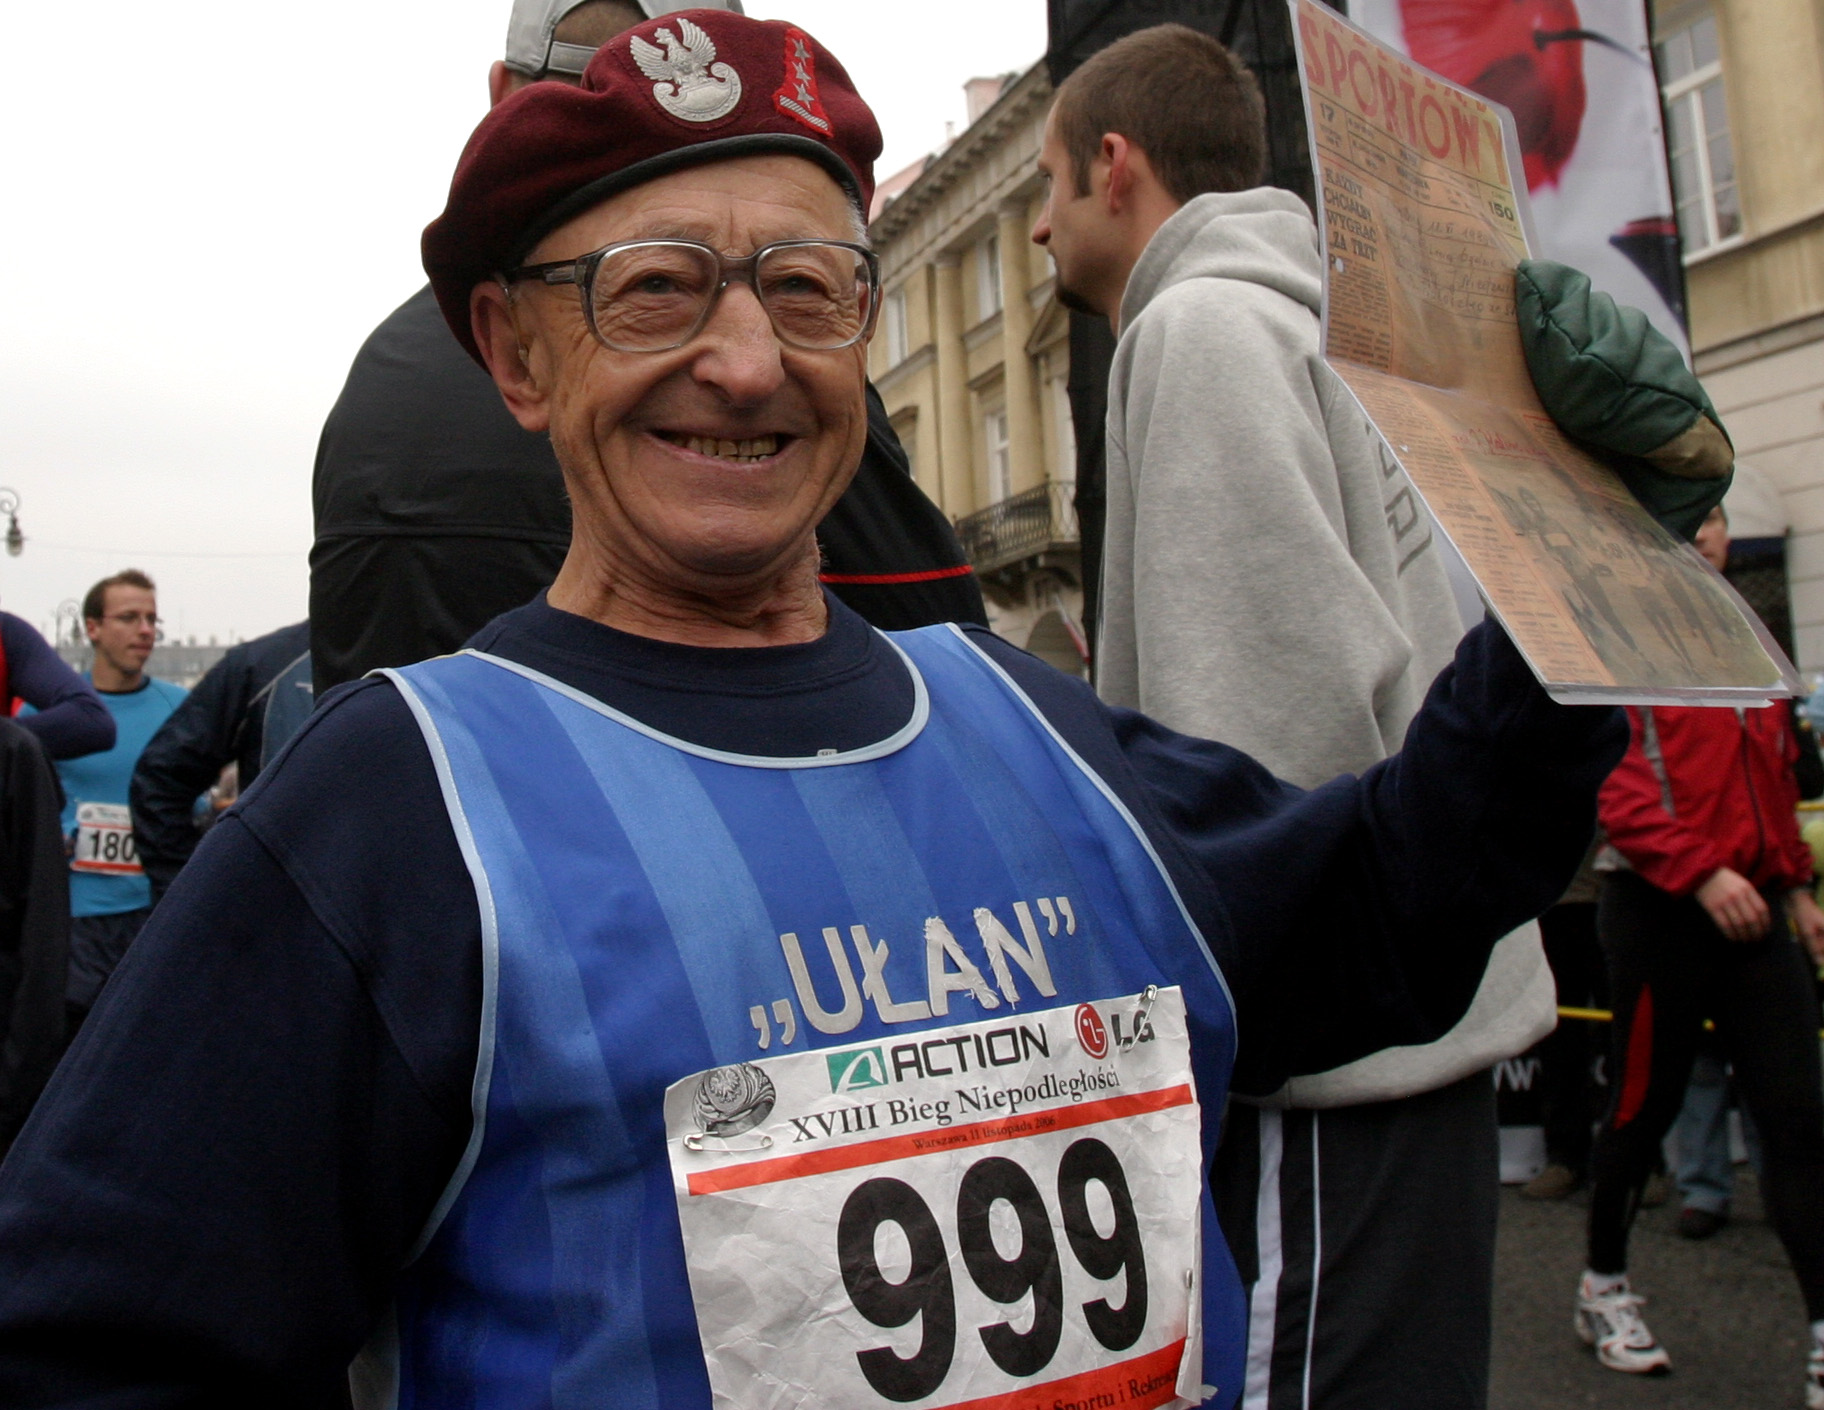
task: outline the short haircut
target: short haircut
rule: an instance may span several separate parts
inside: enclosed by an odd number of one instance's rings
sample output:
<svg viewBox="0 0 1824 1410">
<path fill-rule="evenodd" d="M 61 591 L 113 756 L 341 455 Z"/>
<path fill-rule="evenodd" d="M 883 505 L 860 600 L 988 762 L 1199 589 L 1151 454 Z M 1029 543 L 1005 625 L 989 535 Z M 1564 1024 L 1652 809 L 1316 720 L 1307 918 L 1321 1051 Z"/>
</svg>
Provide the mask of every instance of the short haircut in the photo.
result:
<svg viewBox="0 0 1824 1410">
<path fill-rule="evenodd" d="M 1056 119 L 1077 195 L 1087 193 L 1090 169 L 1105 134 L 1119 134 L 1143 152 L 1168 193 L 1182 204 L 1203 193 L 1246 190 L 1262 183 L 1266 169 L 1267 145 L 1264 105 L 1255 77 L 1219 41 L 1175 22 L 1139 30 L 1098 51 L 1067 79 L 1057 94 Z"/>
<path fill-rule="evenodd" d="M 636 0 L 586 0 L 559 20 L 552 37 L 558 42 L 593 48 L 599 48 L 626 30 L 644 22 L 646 14 Z"/>
<path fill-rule="evenodd" d="M 105 616 L 107 590 L 120 585 L 156 592 L 156 584 L 144 571 L 133 568 L 127 568 L 101 580 L 91 587 L 83 600 L 82 611 L 86 620 L 100 620 Z"/>
</svg>

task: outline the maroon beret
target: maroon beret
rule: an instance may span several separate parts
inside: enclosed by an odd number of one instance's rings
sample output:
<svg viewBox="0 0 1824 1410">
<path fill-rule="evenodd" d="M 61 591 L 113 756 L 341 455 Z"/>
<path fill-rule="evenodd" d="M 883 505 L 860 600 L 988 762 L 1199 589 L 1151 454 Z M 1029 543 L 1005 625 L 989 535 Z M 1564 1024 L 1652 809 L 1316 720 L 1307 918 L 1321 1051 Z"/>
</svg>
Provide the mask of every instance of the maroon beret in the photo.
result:
<svg viewBox="0 0 1824 1410">
<path fill-rule="evenodd" d="M 669 13 L 629 29 L 598 50 L 577 87 L 557 82 L 530 83 L 492 109 L 473 133 L 458 163 L 444 212 L 423 233 L 422 259 L 444 316 L 460 342 L 480 360 L 470 325 L 469 298 L 474 285 L 519 263 L 547 233 L 619 191 L 684 167 L 751 154 L 795 154 L 822 165 L 866 212 L 873 193 L 873 162 L 882 148 L 878 124 L 841 65 L 824 47 L 796 26 L 712 8 Z"/>
</svg>

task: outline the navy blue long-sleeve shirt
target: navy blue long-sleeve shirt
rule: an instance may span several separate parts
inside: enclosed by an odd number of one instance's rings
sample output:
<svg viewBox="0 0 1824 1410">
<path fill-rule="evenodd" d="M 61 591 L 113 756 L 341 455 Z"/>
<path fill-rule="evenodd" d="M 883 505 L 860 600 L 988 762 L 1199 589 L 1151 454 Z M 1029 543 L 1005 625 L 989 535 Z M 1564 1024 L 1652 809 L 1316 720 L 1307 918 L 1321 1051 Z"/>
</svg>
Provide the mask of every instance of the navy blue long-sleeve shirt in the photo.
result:
<svg viewBox="0 0 1824 1410">
<path fill-rule="evenodd" d="M 482 993 L 478 907 L 421 733 L 390 683 L 368 679 L 334 692 L 277 763 L 207 837 L 121 965 L 0 1175 L 0 1405 L 140 1407 L 325 1404 L 389 1298 L 395 1273 L 452 1173 L 467 1139 Z M 1230 748 L 1177 735 L 1138 715 L 1105 707 L 1090 690 L 982 631 L 976 638 L 1140 820 L 1225 971 L 1240 1018 L 1237 1090 L 1258 1092 L 1392 1044 L 1432 1040 L 1466 1009 L 1494 940 L 1553 901 L 1579 861 L 1599 785 L 1626 743 L 1619 711 L 1550 703 L 1498 627 L 1470 632 L 1415 723 L 1403 752 L 1365 774 L 1301 793 Z M 532 667 L 679 738 L 739 753 L 790 755 L 860 747 L 900 728 L 913 705 L 910 677 L 885 641 L 835 602 L 827 635 L 808 644 L 729 652 L 630 637 L 538 602 L 495 621 L 474 644 Z"/>
<path fill-rule="evenodd" d="M 112 749 L 116 735 L 114 718 L 91 686 L 62 660 L 40 633 L 12 613 L 0 612 L 0 649 L 4 650 L 7 692 L 32 706 L 37 713 L 19 718 L 16 723 L 36 737 L 50 759 L 59 760 Z"/>
</svg>

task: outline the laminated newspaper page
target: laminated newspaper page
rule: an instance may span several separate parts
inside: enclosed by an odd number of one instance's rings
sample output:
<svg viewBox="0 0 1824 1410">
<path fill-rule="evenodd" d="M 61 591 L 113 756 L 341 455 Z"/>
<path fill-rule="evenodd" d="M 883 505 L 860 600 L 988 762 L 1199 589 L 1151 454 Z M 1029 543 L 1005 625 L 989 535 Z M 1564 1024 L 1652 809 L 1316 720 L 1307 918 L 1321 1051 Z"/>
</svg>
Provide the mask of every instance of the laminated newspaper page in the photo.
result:
<svg viewBox="0 0 1824 1410">
<path fill-rule="evenodd" d="M 1541 682 L 1557 700 L 1742 705 L 1788 694 L 1791 666 L 1723 579 L 1643 509 L 1614 472 L 1568 440 L 1542 409 L 1525 364 L 1515 309 L 1514 267 L 1529 254 L 1528 213 L 1515 127 L 1506 109 L 1452 84 L 1378 43 L 1317 0 L 1291 0 L 1325 241 L 1324 355 L 1357 398 Z"/>
</svg>

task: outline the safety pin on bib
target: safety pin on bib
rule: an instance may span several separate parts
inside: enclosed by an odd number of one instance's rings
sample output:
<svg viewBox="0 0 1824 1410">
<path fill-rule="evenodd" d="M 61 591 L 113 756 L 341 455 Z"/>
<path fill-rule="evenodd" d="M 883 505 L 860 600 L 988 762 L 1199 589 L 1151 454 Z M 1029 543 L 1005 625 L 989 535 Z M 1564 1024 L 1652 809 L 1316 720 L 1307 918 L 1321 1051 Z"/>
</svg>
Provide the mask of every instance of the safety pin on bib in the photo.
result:
<svg viewBox="0 0 1824 1410">
<path fill-rule="evenodd" d="M 1132 1016 L 1131 1031 L 1121 1035 L 1117 1025 L 1117 1050 L 1124 1052 L 1130 1049 L 1138 1042 L 1146 1027 L 1151 1008 L 1158 996 L 1159 991 L 1156 985 L 1149 984 L 1138 997 L 1137 1007 Z"/>
<path fill-rule="evenodd" d="M 693 1152 L 704 1153 L 739 1153 L 770 1149 L 775 1143 L 770 1135 L 761 1132 L 753 1140 L 742 1141 L 694 1132 L 684 1135 L 682 1142 L 685 1148 Z"/>
</svg>

